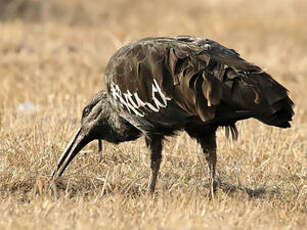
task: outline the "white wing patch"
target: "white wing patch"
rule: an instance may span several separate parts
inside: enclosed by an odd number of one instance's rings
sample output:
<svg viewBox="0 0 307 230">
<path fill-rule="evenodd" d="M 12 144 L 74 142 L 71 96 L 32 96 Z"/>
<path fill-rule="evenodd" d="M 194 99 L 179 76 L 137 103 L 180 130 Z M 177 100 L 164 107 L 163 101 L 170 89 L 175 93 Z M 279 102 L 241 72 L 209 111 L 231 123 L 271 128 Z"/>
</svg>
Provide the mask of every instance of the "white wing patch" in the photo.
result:
<svg viewBox="0 0 307 230">
<path fill-rule="evenodd" d="M 166 108 L 167 106 L 167 101 L 171 100 L 171 98 L 165 96 L 162 91 L 160 87 L 155 79 L 153 79 L 152 90 L 152 103 L 148 102 L 144 102 L 138 95 L 136 91 L 133 95 L 129 90 L 125 93 L 122 93 L 118 85 L 117 85 L 113 83 L 111 85 L 111 91 L 113 98 L 117 100 L 127 109 L 129 113 L 133 113 L 138 116 L 143 117 L 144 117 L 144 112 L 140 109 L 145 108 L 154 112 L 159 112 L 161 108 Z"/>
</svg>

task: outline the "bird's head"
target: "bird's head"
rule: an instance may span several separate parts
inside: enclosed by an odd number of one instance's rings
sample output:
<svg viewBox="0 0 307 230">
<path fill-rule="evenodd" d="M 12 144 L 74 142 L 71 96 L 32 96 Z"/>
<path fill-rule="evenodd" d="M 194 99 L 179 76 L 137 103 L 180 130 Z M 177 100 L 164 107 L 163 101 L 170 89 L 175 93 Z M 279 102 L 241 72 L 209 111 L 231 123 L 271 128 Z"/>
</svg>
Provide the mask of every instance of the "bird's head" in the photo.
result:
<svg viewBox="0 0 307 230">
<path fill-rule="evenodd" d="M 106 134 L 109 129 L 108 119 L 110 115 L 110 107 L 107 94 L 105 91 L 100 91 L 99 93 L 95 94 L 83 109 L 81 121 L 80 133 L 79 135 L 83 137 L 85 141 L 89 142 L 96 139 L 105 139 Z"/>
<path fill-rule="evenodd" d="M 99 93 L 95 94 L 86 106 L 84 107 L 81 120 L 81 125 L 68 145 L 60 157 L 58 161 L 55 169 L 52 174 L 52 178 L 53 177 L 61 176 L 64 171 L 68 165 L 73 159 L 81 150 L 85 146 L 92 141 L 98 139 L 98 140 L 105 139 L 108 134 L 110 128 L 108 123 L 108 119 L 110 115 L 110 107 L 107 94 L 105 91 L 100 91 Z"/>
</svg>

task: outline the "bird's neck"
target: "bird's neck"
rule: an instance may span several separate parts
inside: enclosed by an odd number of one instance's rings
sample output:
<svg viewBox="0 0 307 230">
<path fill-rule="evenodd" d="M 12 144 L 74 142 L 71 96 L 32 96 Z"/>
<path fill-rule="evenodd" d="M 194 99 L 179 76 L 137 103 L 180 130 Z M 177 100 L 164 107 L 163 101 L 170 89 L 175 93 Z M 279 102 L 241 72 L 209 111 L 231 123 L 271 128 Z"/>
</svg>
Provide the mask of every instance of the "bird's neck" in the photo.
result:
<svg viewBox="0 0 307 230">
<path fill-rule="evenodd" d="M 116 111 L 111 111 L 108 120 L 109 127 L 108 128 L 109 135 L 105 135 L 108 136 L 106 140 L 113 143 L 117 143 L 134 140 L 138 138 L 141 134 L 141 132 L 124 119 L 121 117 L 119 115 Z"/>
</svg>

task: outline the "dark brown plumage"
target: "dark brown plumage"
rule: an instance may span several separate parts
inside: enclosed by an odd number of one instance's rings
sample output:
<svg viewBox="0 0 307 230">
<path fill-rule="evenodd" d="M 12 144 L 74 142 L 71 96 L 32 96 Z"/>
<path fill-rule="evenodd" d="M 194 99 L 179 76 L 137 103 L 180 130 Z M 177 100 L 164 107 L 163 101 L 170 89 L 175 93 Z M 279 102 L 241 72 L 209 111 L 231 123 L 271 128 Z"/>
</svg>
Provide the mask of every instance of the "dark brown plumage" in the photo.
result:
<svg viewBox="0 0 307 230">
<path fill-rule="evenodd" d="M 188 36 L 146 38 L 127 45 L 118 50 L 111 58 L 106 68 L 105 75 L 107 89 L 96 94 L 84 109 L 81 122 L 81 127 L 60 158 L 52 176 L 61 176 L 67 166 L 77 153 L 88 143 L 95 139 L 116 143 L 138 139 L 141 134 L 145 136 L 146 144 L 151 152 L 151 166 L 152 172 L 149 186 L 150 192 L 154 191 L 161 160 L 162 143 L 164 136 L 171 135 L 176 131 L 183 130 L 200 143 L 209 165 L 211 188 L 211 194 L 215 191 L 214 181 L 216 162 L 216 137 L 215 133 L 218 127 L 222 126 L 226 127 L 226 133 L 231 132 L 235 139 L 238 134 L 235 124 L 236 121 L 253 117 L 266 124 L 284 128 L 290 127 L 293 114 L 293 103 L 287 94 L 287 90 L 259 67 L 242 59 L 238 53 L 211 40 Z"/>
</svg>

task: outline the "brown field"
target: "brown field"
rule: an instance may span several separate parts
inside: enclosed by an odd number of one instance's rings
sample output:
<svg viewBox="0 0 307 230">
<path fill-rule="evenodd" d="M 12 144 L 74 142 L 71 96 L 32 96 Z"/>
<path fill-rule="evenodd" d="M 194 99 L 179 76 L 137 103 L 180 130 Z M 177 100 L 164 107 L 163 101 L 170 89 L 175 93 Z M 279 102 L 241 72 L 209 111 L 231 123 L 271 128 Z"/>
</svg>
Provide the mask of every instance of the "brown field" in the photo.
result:
<svg viewBox="0 0 307 230">
<path fill-rule="evenodd" d="M 0 229 L 179 229 L 307 229 L 307 28 L 307 5 L 305 0 L 255 1 L 234 0 L 230 1 L 203 0 L 141 1 L 134 0 L 102 1 L 55 0 L 45 1 L 34 0 L 12 1 L 0 0 Z M 223 130 L 218 132 L 218 178 L 223 182 L 214 201 L 208 198 L 208 169 L 199 146 L 185 134 L 181 133 L 176 137 L 168 138 L 163 151 L 163 161 L 158 180 L 156 196 L 152 197 L 145 193 L 149 176 L 149 157 L 142 137 L 138 141 L 116 145 L 104 143 L 103 161 L 98 164 L 97 142 L 89 144 L 70 165 L 59 182 L 59 199 L 55 200 L 49 176 L 58 158 L 78 126 L 82 108 L 91 95 L 103 88 L 103 73 L 109 58 L 118 48 L 130 41 L 147 36 L 187 34 L 210 38 L 239 51 L 242 57 L 261 66 L 288 88 L 295 103 L 295 115 L 292 128 L 284 130 L 267 126 L 253 119 L 238 123 L 240 134 L 238 141 L 234 142 L 226 139 Z M 32 108 L 26 109 L 23 105 L 31 102 Z"/>
</svg>

